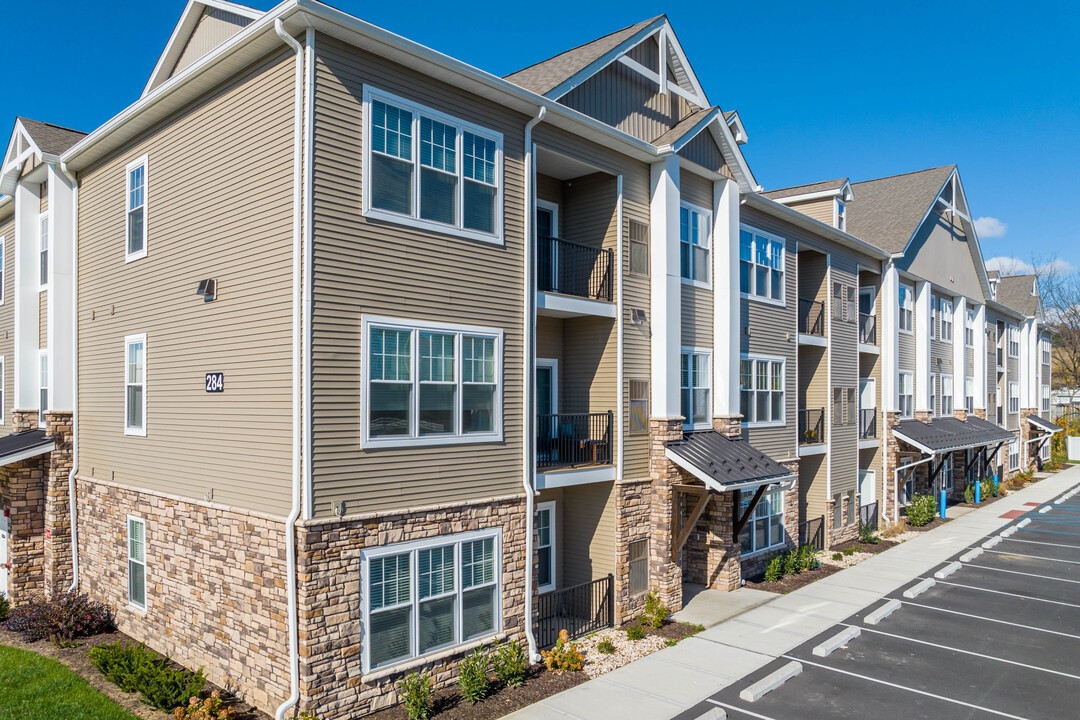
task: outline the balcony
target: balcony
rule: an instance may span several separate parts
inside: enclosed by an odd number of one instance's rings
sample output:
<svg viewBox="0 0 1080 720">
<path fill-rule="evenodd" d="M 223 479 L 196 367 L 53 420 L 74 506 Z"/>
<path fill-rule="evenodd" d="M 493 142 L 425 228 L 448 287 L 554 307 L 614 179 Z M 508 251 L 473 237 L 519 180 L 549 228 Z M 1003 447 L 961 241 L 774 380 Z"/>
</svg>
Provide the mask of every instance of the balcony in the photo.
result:
<svg viewBox="0 0 1080 720">
<path fill-rule="evenodd" d="M 877 346 L 877 339 L 876 316 L 871 314 L 859 312 L 859 340 L 860 344 Z"/>
<path fill-rule="evenodd" d="M 798 414 L 798 439 L 800 447 L 807 446 L 819 446 L 824 447 L 826 441 L 825 424 L 825 408 L 818 409 L 799 409 Z"/>
<path fill-rule="evenodd" d="M 801 342 L 806 342 L 806 338 L 822 340 L 815 342 L 811 339 L 810 344 L 819 344 L 824 345 L 825 329 L 825 311 L 823 302 L 802 298 L 798 298 L 798 330 Z"/>
<path fill-rule="evenodd" d="M 1000 346 L 996 350 L 996 356 L 997 368 L 999 372 L 1004 371 L 1004 363 L 1003 350 Z"/>
<path fill-rule="evenodd" d="M 547 236 L 538 236 L 537 241 L 537 290 L 541 293 L 538 303 L 538 311 L 550 310 L 546 314 L 566 317 L 580 315 L 591 315 L 614 316 L 613 293 L 613 251 Z M 547 292 L 559 297 L 546 296 Z"/>
<path fill-rule="evenodd" d="M 549 472 L 553 470 L 592 468 L 612 465 L 613 411 L 597 413 L 566 413 L 537 415 L 536 464 L 538 472 Z"/>
<path fill-rule="evenodd" d="M 859 438 L 860 440 L 877 438 L 877 415 L 876 408 L 859 409 Z"/>
</svg>

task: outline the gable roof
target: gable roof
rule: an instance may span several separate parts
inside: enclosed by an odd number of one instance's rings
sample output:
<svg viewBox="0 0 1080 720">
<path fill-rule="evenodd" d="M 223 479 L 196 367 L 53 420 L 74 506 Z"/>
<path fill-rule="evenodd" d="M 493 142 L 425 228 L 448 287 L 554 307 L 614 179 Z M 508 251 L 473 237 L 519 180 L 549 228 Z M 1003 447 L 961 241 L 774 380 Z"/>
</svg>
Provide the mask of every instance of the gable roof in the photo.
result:
<svg viewBox="0 0 1080 720">
<path fill-rule="evenodd" d="M 988 270 L 987 273 L 989 279 L 994 280 L 998 279 L 1000 276 L 1000 271 L 996 270 Z"/>
<path fill-rule="evenodd" d="M 17 121 L 21 123 L 26 132 L 41 152 L 47 154 L 60 155 L 88 134 L 86 133 L 54 124 L 18 117 Z"/>
<path fill-rule="evenodd" d="M 852 188 L 855 198 L 847 207 L 847 231 L 891 253 L 902 253 L 905 249 L 956 168 L 955 164 L 867 181 L 853 183 Z"/>
<path fill-rule="evenodd" d="M 85 133 L 53 124 L 17 117 L 2 160 L 0 160 L 0 194 L 13 195 L 22 170 L 29 159 L 35 157 L 41 160 L 44 155 L 58 156 L 75 145 L 85 137 Z"/>
<path fill-rule="evenodd" d="M 810 195 L 814 196 L 832 194 L 838 195 L 842 193 L 845 187 L 849 185 L 849 179 L 845 177 L 837 179 L 788 187 L 760 193 L 770 199 L 778 201 L 791 198 Z"/>
<path fill-rule="evenodd" d="M 1012 309 L 1028 317 L 1033 317 L 1037 315 L 1041 300 L 1038 294 L 1037 277 L 1033 274 L 1006 276 L 1001 277 L 998 283 L 996 301 L 1000 304 Z"/>
<path fill-rule="evenodd" d="M 719 108 L 714 107 L 696 110 L 681 120 L 673 127 L 651 141 L 655 146 L 662 147 L 667 145 L 684 144 L 698 134 L 706 125 L 710 121 L 720 113 Z M 678 143 L 681 139 L 684 143 Z"/>
</svg>

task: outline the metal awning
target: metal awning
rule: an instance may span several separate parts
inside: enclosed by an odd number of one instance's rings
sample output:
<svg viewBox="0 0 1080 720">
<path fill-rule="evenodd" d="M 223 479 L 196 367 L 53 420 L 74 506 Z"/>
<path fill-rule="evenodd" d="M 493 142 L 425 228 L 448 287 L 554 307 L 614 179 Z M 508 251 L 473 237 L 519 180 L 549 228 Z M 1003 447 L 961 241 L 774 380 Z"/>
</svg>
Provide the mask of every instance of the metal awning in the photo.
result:
<svg viewBox="0 0 1080 720">
<path fill-rule="evenodd" d="M 682 439 L 665 443 L 665 452 L 668 459 L 699 479 L 711 490 L 720 493 L 777 485 L 783 490 L 793 486 L 798 476 L 745 441 L 732 439 L 716 430 L 710 430 L 687 432 Z"/>
<path fill-rule="evenodd" d="M 24 432 L 10 434 L 0 438 L 0 466 L 3 466 L 50 452 L 55 448 L 54 439 L 47 437 L 45 430 L 37 429 Z"/>
<path fill-rule="evenodd" d="M 999 426 L 976 417 L 970 417 L 965 421 L 952 417 L 941 417 L 927 423 L 915 420 L 902 421 L 893 431 L 898 438 L 929 455 L 935 455 L 1011 441 L 1015 435 Z"/>
<path fill-rule="evenodd" d="M 1027 415 L 1028 422 L 1032 425 L 1048 433 L 1053 434 L 1062 431 L 1063 428 L 1048 420 L 1037 415 Z"/>
</svg>

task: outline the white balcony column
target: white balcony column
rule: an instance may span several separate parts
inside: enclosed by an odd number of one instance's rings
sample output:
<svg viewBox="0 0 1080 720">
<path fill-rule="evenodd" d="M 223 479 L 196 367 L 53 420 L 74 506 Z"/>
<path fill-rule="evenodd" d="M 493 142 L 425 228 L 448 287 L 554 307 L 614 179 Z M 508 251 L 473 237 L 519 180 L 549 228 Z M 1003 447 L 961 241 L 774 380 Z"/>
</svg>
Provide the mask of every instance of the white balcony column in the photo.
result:
<svg viewBox="0 0 1080 720">
<path fill-rule="evenodd" d="M 930 344 L 932 317 L 931 307 L 932 301 L 931 283 L 923 281 L 915 284 L 914 328 L 915 334 L 915 365 L 914 410 L 919 411 L 929 411 L 929 376 L 931 371 L 930 364 Z"/>
<path fill-rule="evenodd" d="M 1021 409 L 1037 407 L 1034 398 L 1038 396 L 1033 392 L 1032 383 L 1035 376 L 1032 350 L 1033 340 L 1032 340 L 1034 319 L 1024 319 L 1019 325 L 1020 356 L 1018 366 L 1019 374 L 1020 404 Z"/>
<path fill-rule="evenodd" d="M 713 182 L 713 214 L 715 219 L 712 238 L 714 315 L 713 358 L 714 414 L 717 418 L 740 414 L 739 364 L 740 358 L 739 319 L 740 315 L 739 224 L 740 192 L 736 181 L 728 179 Z"/>
<path fill-rule="evenodd" d="M 76 313 L 75 301 L 76 217 L 77 187 L 55 165 L 49 164 L 48 185 L 50 220 L 50 244 L 48 256 L 49 280 L 47 311 L 47 323 L 49 410 L 70 412 L 74 410 L 75 369 L 74 328 Z"/>
<path fill-rule="evenodd" d="M 15 215 L 14 322 L 14 393 L 12 410 L 29 410 L 38 409 L 39 401 L 39 253 L 40 183 L 18 182 L 15 191 Z"/>
<path fill-rule="evenodd" d="M 986 339 L 986 305 L 976 305 L 973 333 L 974 337 L 974 360 L 973 364 L 974 382 L 974 408 L 987 410 L 987 418 L 989 419 L 990 408 L 987 408 L 987 397 L 988 393 L 987 382 L 988 367 L 987 362 L 988 351 Z"/>
<path fill-rule="evenodd" d="M 652 416 L 662 418 L 681 417 L 680 390 L 681 305 L 680 242 L 680 171 L 678 155 L 671 154 L 651 165 L 650 202 L 650 219 L 651 361 Z"/>
<path fill-rule="evenodd" d="M 965 394 L 967 371 L 965 338 L 966 332 L 966 298 L 961 296 L 956 298 L 953 303 L 953 334 L 952 338 L 953 350 L 953 404 L 954 410 L 965 408 Z"/>
<path fill-rule="evenodd" d="M 879 330 L 880 354 L 882 366 L 881 398 L 884 411 L 895 412 L 899 410 L 898 387 L 898 362 L 899 328 L 898 324 L 899 306 L 899 276 L 894 262 L 890 260 L 885 264 L 880 290 L 880 316 L 881 326 Z"/>
</svg>

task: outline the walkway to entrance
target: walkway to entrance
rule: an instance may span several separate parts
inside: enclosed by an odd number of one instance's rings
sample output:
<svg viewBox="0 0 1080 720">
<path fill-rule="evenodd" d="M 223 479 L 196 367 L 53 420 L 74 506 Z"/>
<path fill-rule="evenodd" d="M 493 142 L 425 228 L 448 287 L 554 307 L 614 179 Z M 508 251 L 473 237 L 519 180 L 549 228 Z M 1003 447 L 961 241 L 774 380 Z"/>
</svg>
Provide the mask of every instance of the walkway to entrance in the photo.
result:
<svg viewBox="0 0 1080 720">
<path fill-rule="evenodd" d="M 680 622 L 703 625 L 707 629 L 776 598 L 779 594 L 743 587 L 730 592 L 712 589 L 696 584 L 684 583 L 682 592 L 684 607 L 672 615 L 673 619 Z"/>
</svg>

